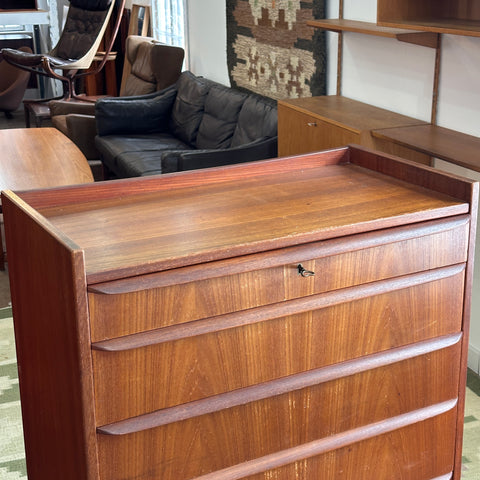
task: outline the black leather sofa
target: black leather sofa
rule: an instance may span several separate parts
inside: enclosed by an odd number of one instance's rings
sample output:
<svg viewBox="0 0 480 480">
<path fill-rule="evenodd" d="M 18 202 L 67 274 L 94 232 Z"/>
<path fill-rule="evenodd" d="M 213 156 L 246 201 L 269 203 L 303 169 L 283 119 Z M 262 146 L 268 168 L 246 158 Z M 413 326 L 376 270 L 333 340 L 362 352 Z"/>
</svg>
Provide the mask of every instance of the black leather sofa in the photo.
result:
<svg viewBox="0 0 480 480">
<path fill-rule="evenodd" d="M 162 91 L 145 96 L 100 99 L 96 104 L 95 113 L 98 134 L 94 140 L 103 163 L 111 177 L 121 178 L 175 172 L 277 157 L 277 107 L 275 101 L 257 95 L 238 91 L 202 77 L 198 77 L 188 71 L 182 73 L 176 84 Z"/>
</svg>

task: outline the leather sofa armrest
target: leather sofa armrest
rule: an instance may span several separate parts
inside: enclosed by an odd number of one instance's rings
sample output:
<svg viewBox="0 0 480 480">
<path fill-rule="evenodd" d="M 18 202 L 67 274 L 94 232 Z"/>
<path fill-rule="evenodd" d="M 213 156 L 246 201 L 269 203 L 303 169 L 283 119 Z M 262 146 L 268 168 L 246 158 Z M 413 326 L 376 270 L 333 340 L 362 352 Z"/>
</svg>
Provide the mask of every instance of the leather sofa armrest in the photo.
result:
<svg viewBox="0 0 480 480">
<path fill-rule="evenodd" d="M 71 101 L 57 100 L 53 100 L 49 102 L 50 113 L 52 117 L 59 115 L 77 114 L 90 115 L 94 116 L 95 110 L 95 103 L 91 102 L 81 102 Z"/>
<path fill-rule="evenodd" d="M 100 159 L 100 155 L 95 146 L 95 137 L 97 132 L 96 127 L 95 117 L 90 115 L 71 114 L 66 116 L 67 134 L 70 139 L 77 145 L 88 160 L 95 160 Z"/>
<path fill-rule="evenodd" d="M 179 171 L 207 168 L 238 163 L 248 162 L 277 157 L 277 143 L 278 137 L 271 137 L 266 139 L 260 139 L 253 142 L 236 147 L 218 150 L 201 150 L 182 152 L 178 157 L 178 163 L 177 167 Z"/>
<path fill-rule="evenodd" d="M 141 134 L 164 131 L 168 130 L 168 125 L 172 109 L 176 96 L 177 90 L 175 84 L 165 90 L 144 96 L 126 97 L 107 98 L 98 100 L 95 106 L 95 115 L 97 126 L 98 135 L 102 136 L 116 134 Z"/>
</svg>

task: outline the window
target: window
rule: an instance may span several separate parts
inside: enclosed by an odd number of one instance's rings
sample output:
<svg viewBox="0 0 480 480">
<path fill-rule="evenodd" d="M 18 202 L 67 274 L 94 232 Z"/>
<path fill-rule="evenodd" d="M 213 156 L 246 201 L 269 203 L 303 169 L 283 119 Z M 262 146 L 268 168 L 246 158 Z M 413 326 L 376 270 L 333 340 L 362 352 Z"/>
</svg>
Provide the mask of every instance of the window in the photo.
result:
<svg viewBox="0 0 480 480">
<path fill-rule="evenodd" d="M 153 27 L 154 37 L 160 41 L 167 44 L 179 46 L 186 48 L 186 31 L 185 27 L 186 21 L 186 4 L 185 0 L 152 0 L 153 18 Z"/>
</svg>

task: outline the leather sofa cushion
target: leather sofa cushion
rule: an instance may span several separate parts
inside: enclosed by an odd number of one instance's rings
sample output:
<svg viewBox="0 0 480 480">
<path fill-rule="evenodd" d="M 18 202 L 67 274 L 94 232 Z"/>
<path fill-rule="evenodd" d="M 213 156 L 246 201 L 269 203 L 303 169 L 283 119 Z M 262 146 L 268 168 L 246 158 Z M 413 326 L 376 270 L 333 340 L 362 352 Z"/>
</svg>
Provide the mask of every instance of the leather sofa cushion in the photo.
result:
<svg viewBox="0 0 480 480">
<path fill-rule="evenodd" d="M 162 166 L 165 160 L 165 158 L 171 156 L 172 152 L 176 156 L 179 152 L 173 152 L 167 148 L 165 151 L 160 150 L 154 151 L 131 152 L 127 152 L 119 156 L 116 161 L 116 173 L 123 177 L 144 176 L 165 173 Z M 190 150 L 187 146 L 185 150 Z"/>
<path fill-rule="evenodd" d="M 98 149 L 104 158 L 112 158 L 116 159 L 126 153 L 139 153 L 147 151 L 160 152 L 164 150 L 188 150 L 192 148 L 178 139 L 167 133 L 149 133 L 151 134 L 121 135 L 109 135 L 96 138 L 96 144 Z"/>
<path fill-rule="evenodd" d="M 230 146 L 233 147 L 246 144 L 258 139 L 270 137 L 275 137 L 277 134 L 277 110 L 275 102 L 252 94 L 245 101 L 242 107 L 238 118 L 238 122 L 234 132 Z"/>
<path fill-rule="evenodd" d="M 127 177 L 145 175 L 156 173 L 162 173 L 162 163 L 163 155 L 175 151 L 189 151 L 193 148 L 168 133 L 150 133 L 152 134 L 122 135 L 109 135 L 101 137 L 97 136 L 95 140 L 96 146 L 102 157 L 102 161 L 110 170 L 115 172 L 118 177 Z"/>
<path fill-rule="evenodd" d="M 199 126 L 203 116 L 206 98 L 212 82 L 200 77 L 196 77 L 190 72 L 183 72 L 177 83 L 177 95 L 173 107 L 170 122 L 170 129 L 171 133 L 185 143 L 194 146 L 196 141 Z"/>
<path fill-rule="evenodd" d="M 205 103 L 205 107 L 203 117 L 200 124 L 196 140 L 196 147 L 200 149 L 220 149 L 229 147 L 236 127 L 240 110 L 248 94 L 220 85 L 212 85 L 209 91 Z"/>
<path fill-rule="evenodd" d="M 95 114 L 97 125 L 98 133 L 102 136 L 114 134 L 143 134 L 168 130 L 168 125 L 171 115 L 172 108 L 176 97 L 176 89 L 174 85 L 153 98 L 143 99 L 134 99 L 134 97 L 121 97 L 110 99 L 106 98 L 98 100 L 95 105 Z M 133 117 L 136 121 L 131 121 Z"/>
</svg>

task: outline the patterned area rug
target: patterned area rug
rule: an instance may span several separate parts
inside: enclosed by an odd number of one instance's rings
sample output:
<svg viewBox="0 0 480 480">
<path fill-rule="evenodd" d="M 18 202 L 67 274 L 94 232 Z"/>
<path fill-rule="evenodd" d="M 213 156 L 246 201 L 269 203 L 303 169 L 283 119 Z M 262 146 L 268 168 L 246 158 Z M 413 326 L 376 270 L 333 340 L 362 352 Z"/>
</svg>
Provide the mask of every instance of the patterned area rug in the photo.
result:
<svg viewBox="0 0 480 480">
<path fill-rule="evenodd" d="M 27 480 L 21 416 L 19 390 L 12 319 L 11 314 L 11 307 L 0 309 L 0 480 Z"/>
<path fill-rule="evenodd" d="M 251 91 L 276 99 L 304 97 L 324 95 L 326 91 L 326 47 L 325 32 L 313 28 L 306 25 L 307 20 L 325 18 L 325 0 L 302 1 L 298 0 L 227 0 L 227 59 L 231 85 L 239 89 Z"/>
<path fill-rule="evenodd" d="M 15 352 L 13 326 L 11 315 L 11 307 L 0 309 L 0 480 L 27 480 L 19 395 L 18 380 Z M 463 457 L 462 480 L 480 480 L 480 379 L 474 375 L 469 375 L 466 405 Z"/>
<path fill-rule="evenodd" d="M 464 429 L 464 438 L 462 464 L 462 480 L 480 480 L 480 381 L 479 377 L 469 371 L 467 382 L 468 387 L 466 393 L 466 405 Z"/>
</svg>

